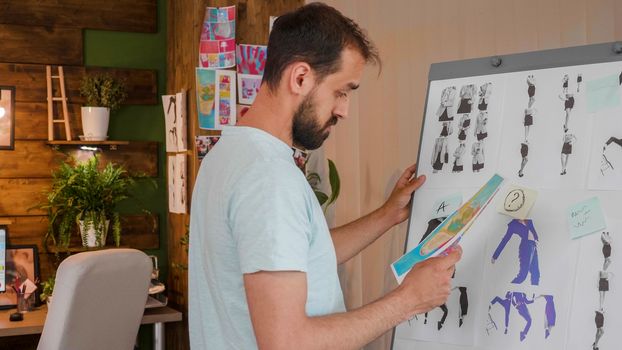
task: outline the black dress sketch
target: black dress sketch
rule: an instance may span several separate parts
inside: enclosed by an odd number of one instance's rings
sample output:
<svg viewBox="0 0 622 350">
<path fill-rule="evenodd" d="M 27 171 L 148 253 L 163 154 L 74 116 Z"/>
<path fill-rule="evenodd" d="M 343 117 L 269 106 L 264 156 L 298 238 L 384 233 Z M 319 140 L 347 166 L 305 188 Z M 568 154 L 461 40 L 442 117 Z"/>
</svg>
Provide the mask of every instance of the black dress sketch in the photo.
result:
<svg viewBox="0 0 622 350">
<path fill-rule="evenodd" d="M 564 94 L 567 94 L 568 92 L 568 88 L 569 78 L 568 74 L 565 74 L 562 79 L 562 90 Z"/>
<path fill-rule="evenodd" d="M 444 89 L 441 94 L 441 98 L 440 105 L 437 111 L 438 120 L 442 122 L 445 121 L 454 121 L 454 103 L 456 92 L 456 86 L 451 86 Z"/>
<path fill-rule="evenodd" d="M 466 114 L 461 117 L 459 124 L 459 129 L 458 140 L 461 141 L 466 141 L 467 136 L 467 132 L 470 127 L 471 121 L 468 114 Z"/>
<path fill-rule="evenodd" d="M 521 162 L 521 166 L 519 171 L 518 174 L 519 178 L 524 176 L 524 170 L 526 165 L 528 161 L 529 144 L 526 142 L 523 143 L 521 143 L 521 147 L 520 151 L 522 159 Z"/>
<path fill-rule="evenodd" d="M 583 80 L 582 78 L 582 74 L 580 72 L 577 76 L 577 93 L 581 92 L 580 91 L 580 87 Z"/>
<path fill-rule="evenodd" d="M 459 114 L 467 114 L 471 113 L 472 106 L 474 97 L 476 92 L 476 88 L 474 84 L 463 85 L 460 91 L 460 103 L 457 112 Z"/>
<path fill-rule="evenodd" d="M 564 132 L 567 132 L 569 128 L 569 122 L 571 113 L 575 102 L 573 94 L 567 93 L 558 97 L 564 102 L 565 120 L 563 128 L 564 128 Z"/>
<path fill-rule="evenodd" d="M 573 154 L 572 153 L 572 147 L 574 143 L 575 143 L 577 139 L 576 138 L 573 134 L 564 134 L 563 144 L 561 152 L 561 162 L 562 170 L 560 174 L 561 175 L 565 175 L 567 167 L 569 155 Z"/>
<path fill-rule="evenodd" d="M 473 172 L 480 172 L 484 167 L 485 158 L 484 153 L 484 144 L 482 141 L 478 141 L 473 143 L 471 151 L 472 157 L 472 168 Z"/>
<path fill-rule="evenodd" d="M 476 124 L 475 128 L 474 133 L 478 141 L 481 141 L 488 137 L 487 129 L 488 113 L 484 111 L 480 111 L 477 116 L 476 120 Z"/>
<path fill-rule="evenodd" d="M 602 251 L 604 258 L 603 270 L 607 270 L 611 263 L 611 237 L 609 233 L 610 232 L 602 232 L 601 237 L 601 241 L 603 245 Z"/>
<path fill-rule="evenodd" d="M 528 75 L 526 80 L 527 82 L 528 87 L 527 91 L 529 99 L 528 104 L 529 109 L 535 102 L 535 95 L 536 91 L 535 78 L 533 75 Z"/>
<path fill-rule="evenodd" d="M 524 138 L 527 143 L 530 129 L 534 122 L 534 117 L 537 111 L 535 108 L 526 108 L 524 111 L 524 120 L 525 138 Z"/>
<path fill-rule="evenodd" d="M 447 164 L 448 162 L 447 137 L 440 137 L 436 139 L 435 144 L 432 155 L 432 162 L 433 172 L 436 173 L 442 169 L 444 164 Z"/>
<path fill-rule="evenodd" d="M 594 350 L 598 350 L 598 344 L 600 340 L 604 333 L 604 311 L 602 308 L 598 310 L 596 310 L 595 320 L 595 324 L 597 329 L 596 331 L 595 340 L 592 346 Z"/>
<path fill-rule="evenodd" d="M 479 93 L 478 110 L 483 111 L 487 111 L 488 106 L 489 102 L 489 98 L 492 92 L 492 84 L 493 83 L 489 82 L 480 86 Z"/>
<path fill-rule="evenodd" d="M 605 293 L 609 291 L 609 273 L 606 271 L 601 270 L 600 272 L 599 270 L 599 275 L 598 288 L 600 297 L 599 302 L 599 304 L 600 308 L 604 308 L 605 294 Z"/>
<path fill-rule="evenodd" d="M 460 143 L 456 149 L 453 154 L 454 159 L 452 171 L 453 172 L 457 173 L 458 172 L 462 172 L 463 170 L 463 156 L 466 150 L 466 148 L 465 143 Z"/>
</svg>

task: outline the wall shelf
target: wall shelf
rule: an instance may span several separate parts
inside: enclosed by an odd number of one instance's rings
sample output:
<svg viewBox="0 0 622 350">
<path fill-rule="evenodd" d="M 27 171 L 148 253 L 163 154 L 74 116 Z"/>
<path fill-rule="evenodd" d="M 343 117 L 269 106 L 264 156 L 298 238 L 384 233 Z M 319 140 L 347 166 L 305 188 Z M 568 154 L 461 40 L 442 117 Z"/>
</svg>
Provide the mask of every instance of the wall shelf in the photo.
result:
<svg viewBox="0 0 622 350">
<path fill-rule="evenodd" d="M 54 147 L 59 147 L 64 146 L 71 147 L 92 146 L 90 147 L 99 146 L 104 146 L 109 147 L 110 150 L 116 150 L 118 145 L 127 145 L 131 142 L 127 141 L 114 141 L 110 140 L 104 141 L 84 141 L 78 140 L 74 141 L 59 140 L 55 141 L 48 141 L 47 144 Z"/>
</svg>

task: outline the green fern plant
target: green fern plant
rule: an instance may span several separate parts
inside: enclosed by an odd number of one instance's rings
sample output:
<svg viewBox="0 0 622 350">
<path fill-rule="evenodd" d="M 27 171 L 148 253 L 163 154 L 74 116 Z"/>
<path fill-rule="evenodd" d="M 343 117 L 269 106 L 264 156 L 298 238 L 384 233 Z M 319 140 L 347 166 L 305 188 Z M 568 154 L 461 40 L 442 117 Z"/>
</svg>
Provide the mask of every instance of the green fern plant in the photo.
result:
<svg viewBox="0 0 622 350">
<path fill-rule="evenodd" d="M 112 232 L 115 245 L 119 246 L 120 242 L 121 226 L 118 212 L 116 210 L 119 203 L 133 197 L 132 190 L 136 183 L 135 177 L 128 176 L 127 172 L 123 167 L 108 163 L 103 169 L 99 170 L 99 156 L 95 155 L 85 162 L 79 162 L 74 165 L 64 162 L 57 171 L 53 172 L 52 187 L 46 195 L 46 200 L 38 207 L 47 211 L 49 222 L 48 229 L 44 239 L 46 243 L 51 239 L 55 246 L 66 249 L 69 245 L 72 232 L 75 231 L 77 221 L 83 220 L 85 228 L 92 224 L 95 229 L 98 240 L 105 232 L 96 228 L 105 227 L 106 219 L 112 222 Z"/>
</svg>

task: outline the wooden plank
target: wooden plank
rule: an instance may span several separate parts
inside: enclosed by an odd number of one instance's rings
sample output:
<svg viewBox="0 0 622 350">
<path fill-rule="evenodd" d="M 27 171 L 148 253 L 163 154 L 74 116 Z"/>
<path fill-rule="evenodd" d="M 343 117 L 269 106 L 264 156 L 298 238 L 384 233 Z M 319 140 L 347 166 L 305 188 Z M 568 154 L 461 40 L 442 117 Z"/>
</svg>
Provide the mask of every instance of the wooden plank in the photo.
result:
<svg viewBox="0 0 622 350">
<path fill-rule="evenodd" d="M 79 65 L 83 65 L 83 45 L 82 32 L 80 29 L 63 27 L 52 27 L 30 26 L 6 24 L 0 24 L 0 56 L 4 62 L 23 63 L 52 64 Z"/>
<path fill-rule="evenodd" d="M 22 0 L 20 1 L 0 1 L 0 23 L 5 23 L 26 25 L 59 26 L 119 31 L 140 32 L 156 33 L 157 29 L 157 0 L 116 0 L 112 3 L 106 0 L 60 0 L 54 1 Z"/>
<path fill-rule="evenodd" d="M 16 102 L 15 107 L 15 124 L 16 122 L 15 137 L 16 140 L 47 140 L 47 103 L 43 102 Z M 77 138 L 77 136 L 82 134 L 80 108 L 80 104 L 68 104 L 69 117 L 72 135 L 73 137 Z M 59 123 L 55 123 L 55 139 L 65 139 L 64 127 Z M 57 103 L 54 110 L 55 116 L 61 116 L 61 108 L 60 103 Z"/>
<path fill-rule="evenodd" d="M 80 82 L 83 76 L 88 73 L 108 73 L 118 78 L 125 79 L 128 97 L 124 104 L 158 104 L 156 71 L 147 69 L 136 69 L 89 67 L 68 66 L 64 69 L 67 94 L 69 102 L 81 104 L 84 100 L 79 93 Z M 16 86 L 16 102 L 47 102 L 47 91 L 45 75 L 45 65 L 25 64 L 0 63 L 0 85 Z M 55 96 L 60 96 L 59 92 L 55 90 Z M 58 89 L 58 84 L 55 84 L 55 89 Z"/>
<path fill-rule="evenodd" d="M 0 158 L 0 178 L 51 178 L 51 171 L 58 166 L 60 161 L 64 158 L 62 153 L 54 151 L 52 147 L 46 145 L 44 141 L 25 141 L 15 140 L 15 150 L 8 152 L 3 152 Z"/>
<path fill-rule="evenodd" d="M 47 141 L 37 141 L 15 140 L 15 150 L 8 152 L 3 152 L 0 158 L 0 178 L 10 179 L 21 178 L 51 178 L 52 170 L 58 167 L 61 161 L 68 159 L 68 155 L 83 162 L 92 156 L 93 151 L 84 151 L 79 148 L 80 144 L 59 147 L 63 152 L 56 151 L 52 146 L 47 145 Z M 99 152 L 102 167 L 111 162 L 124 167 L 130 174 L 158 177 L 158 142 L 142 142 L 136 141 L 123 145 L 117 145 L 117 151 Z"/>
<path fill-rule="evenodd" d="M 36 209 L 29 210 L 40 203 L 44 198 L 43 192 L 49 190 L 51 183 L 51 179 L 0 179 L 0 193 L 3 193 L 0 197 L 0 216 L 18 216 L 25 215 L 32 216 L 45 214 L 44 210 Z"/>
<path fill-rule="evenodd" d="M 157 215 L 142 214 L 130 215 L 121 215 L 121 225 L 122 229 L 121 240 L 121 245 L 124 246 L 137 249 L 159 249 L 159 221 Z M 41 215 L 37 216 L 18 216 L 8 217 L 14 222 L 8 228 L 8 241 L 10 245 L 37 245 L 40 252 L 44 253 L 43 239 L 48 227 L 48 221 L 47 216 Z M 70 245 L 72 247 L 81 247 L 81 240 L 77 233 L 73 235 Z M 107 238 L 107 245 L 113 248 L 114 242 L 111 233 Z"/>
<path fill-rule="evenodd" d="M 112 151 L 100 152 L 99 154 L 102 166 L 110 162 L 122 166 L 127 170 L 129 174 L 136 175 L 142 175 L 150 177 L 158 177 L 158 142 L 144 141 L 133 141 L 126 145 L 117 145 L 116 150 Z M 93 156 L 91 151 L 84 151 L 77 148 L 63 146 L 60 148 L 76 159 L 83 161 Z M 100 148 L 105 148 L 108 146 L 103 146 Z"/>
</svg>

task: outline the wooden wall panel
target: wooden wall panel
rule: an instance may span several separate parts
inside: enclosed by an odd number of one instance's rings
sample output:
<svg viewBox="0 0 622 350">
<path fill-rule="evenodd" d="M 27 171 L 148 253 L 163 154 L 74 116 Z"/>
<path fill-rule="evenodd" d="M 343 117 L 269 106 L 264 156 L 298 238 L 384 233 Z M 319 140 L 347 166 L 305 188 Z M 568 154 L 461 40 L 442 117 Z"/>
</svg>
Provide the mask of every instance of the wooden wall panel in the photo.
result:
<svg viewBox="0 0 622 350">
<path fill-rule="evenodd" d="M 118 31 L 147 32 L 155 33 L 157 29 L 157 0 L 117 0 L 113 2 L 105 0 L 59 0 L 55 1 L 23 0 L 18 1 L 8 0 L 1 0 L 0 5 L 0 23 L 42 26 L 61 26 Z"/>
<path fill-rule="evenodd" d="M 0 178 L 51 178 L 51 173 L 61 162 L 67 158 L 62 152 L 57 151 L 45 141 L 28 141 L 16 140 L 15 145 L 15 150 L 8 152 L 3 152 L 0 158 Z M 158 177 L 158 142 L 142 142 L 134 141 L 127 145 L 118 145 L 116 151 L 108 151 L 100 153 L 101 165 L 102 167 L 111 162 L 124 167 L 130 174 Z M 71 148 L 61 147 L 67 154 L 81 161 L 86 160 L 92 156 L 92 151 L 80 151 L 74 144 Z"/>
<path fill-rule="evenodd" d="M 83 48 L 82 31 L 76 28 L 31 26 L 4 24 L 0 24 L 0 56 L 2 61 L 6 62 L 27 63 L 50 64 L 81 65 L 83 62 Z"/>
<path fill-rule="evenodd" d="M 3 152 L 0 158 L 0 178 L 51 178 L 51 171 L 57 167 L 64 158 L 62 153 L 56 151 L 43 141 L 23 141 L 17 140 L 15 143 L 15 150 L 8 152 Z"/>
<path fill-rule="evenodd" d="M 157 216 L 146 214 L 140 215 L 125 215 L 121 216 L 122 235 L 121 236 L 121 245 L 139 249 L 159 249 L 159 238 L 158 233 L 159 221 Z M 48 227 L 48 221 L 47 216 L 17 216 L 13 217 L 3 217 L 6 219 L 11 219 L 13 223 L 9 227 L 9 244 L 13 245 L 32 244 L 37 245 L 40 252 L 44 252 L 43 239 Z M 81 247 L 81 240 L 78 234 L 74 234 L 72 238 L 72 246 Z M 110 247 L 115 246 L 111 233 L 107 238 L 107 242 Z"/>
<path fill-rule="evenodd" d="M 17 178 L 15 179 L 0 179 L 0 193 L 3 193 L 0 197 L 0 216 L 19 216 L 26 215 L 28 216 L 43 215 L 47 214 L 42 210 L 36 209 L 29 210 L 40 203 L 44 198 L 43 192 L 49 190 L 51 183 L 51 179 L 33 179 Z"/>
<path fill-rule="evenodd" d="M 67 66 L 64 70 L 65 74 L 66 92 L 70 103 L 83 103 L 84 99 L 80 96 L 79 91 L 80 82 L 83 76 L 88 73 L 109 73 L 114 76 L 126 80 L 126 86 L 128 93 L 128 97 L 124 104 L 158 104 L 157 87 L 157 79 L 155 70 L 90 67 Z M 0 63 L 0 85 L 16 86 L 16 102 L 47 102 L 47 91 L 45 65 Z M 57 97 L 61 93 L 55 93 Z M 58 83 L 53 86 L 58 87 Z"/>
<path fill-rule="evenodd" d="M 47 102 L 16 102 L 16 106 L 15 110 L 16 114 L 15 121 L 16 125 L 15 134 L 15 140 L 47 140 L 48 135 L 47 130 Z M 68 108 L 72 137 L 75 138 L 82 134 L 81 116 L 80 112 L 81 104 L 69 103 Z M 64 125 L 55 122 L 55 139 L 65 139 Z M 62 116 L 62 108 L 60 103 L 54 103 L 54 116 Z"/>
</svg>

